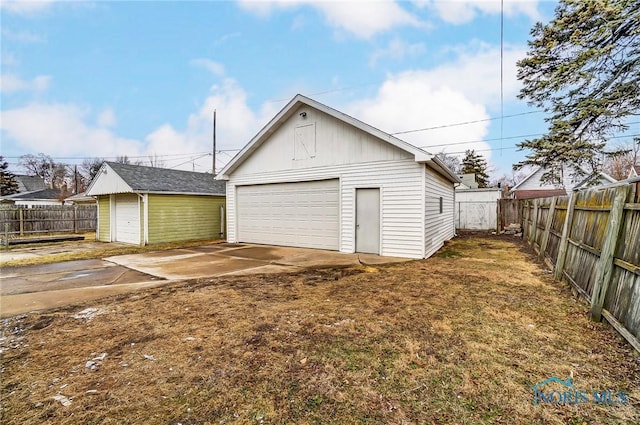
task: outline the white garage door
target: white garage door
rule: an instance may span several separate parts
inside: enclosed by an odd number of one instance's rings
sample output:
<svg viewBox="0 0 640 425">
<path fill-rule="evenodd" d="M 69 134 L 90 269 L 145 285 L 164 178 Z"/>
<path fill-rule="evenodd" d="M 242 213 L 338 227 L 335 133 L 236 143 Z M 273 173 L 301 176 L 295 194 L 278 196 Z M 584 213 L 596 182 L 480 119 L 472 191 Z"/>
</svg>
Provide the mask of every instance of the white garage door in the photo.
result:
<svg viewBox="0 0 640 425">
<path fill-rule="evenodd" d="M 140 218 L 138 206 L 138 196 L 135 194 L 122 194 L 115 197 L 115 240 L 119 242 L 138 244 L 140 243 Z"/>
<path fill-rule="evenodd" d="M 238 186 L 237 192 L 238 241 L 253 243 L 339 250 L 339 184 L 336 180 L 244 186 Z"/>
</svg>

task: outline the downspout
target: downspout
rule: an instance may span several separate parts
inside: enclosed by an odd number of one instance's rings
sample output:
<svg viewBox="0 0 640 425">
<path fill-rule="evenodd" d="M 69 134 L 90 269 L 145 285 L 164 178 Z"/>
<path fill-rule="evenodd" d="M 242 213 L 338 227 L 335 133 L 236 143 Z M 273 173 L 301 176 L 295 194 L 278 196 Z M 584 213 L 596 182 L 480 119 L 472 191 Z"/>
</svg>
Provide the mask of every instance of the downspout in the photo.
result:
<svg viewBox="0 0 640 425">
<path fill-rule="evenodd" d="M 456 188 L 461 187 L 459 186 L 463 183 L 454 183 L 454 191 L 453 195 L 454 205 L 454 219 L 453 217 L 454 223 L 454 237 L 458 236 L 457 232 L 456 234 L 456 230 L 460 225 L 461 213 L 460 209 L 460 205 L 458 203 L 458 226 L 456 226 L 455 219 L 456 196 Z"/>
<path fill-rule="evenodd" d="M 220 206 L 220 235 L 219 233 L 221 240 L 225 235 L 225 225 L 226 227 L 225 218 L 226 218 L 225 213 L 225 206 L 224 204 Z"/>
<path fill-rule="evenodd" d="M 139 198 L 139 202 L 142 203 L 143 211 L 142 222 L 143 220 L 142 226 L 141 239 L 141 245 L 143 246 L 148 244 L 148 204 L 147 199 L 148 201 L 148 195 L 146 194 L 135 193 Z"/>
</svg>

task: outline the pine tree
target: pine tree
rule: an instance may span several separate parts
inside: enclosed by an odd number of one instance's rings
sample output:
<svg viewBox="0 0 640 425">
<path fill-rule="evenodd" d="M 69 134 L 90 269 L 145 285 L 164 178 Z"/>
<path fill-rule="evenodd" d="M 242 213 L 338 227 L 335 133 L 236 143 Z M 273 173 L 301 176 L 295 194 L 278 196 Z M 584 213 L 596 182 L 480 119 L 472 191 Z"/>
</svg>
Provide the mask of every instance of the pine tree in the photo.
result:
<svg viewBox="0 0 640 425">
<path fill-rule="evenodd" d="M 479 188 L 485 188 L 488 186 L 489 178 L 487 171 L 487 162 L 481 155 L 476 153 L 475 150 L 466 150 L 465 155 L 462 161 L 462 173 L 464 174 L 475 173 L 475 180 Z"/>
<path fill-rule="evenodd" d="M 18 193 L 18 183 L 16 179 L 14 174 L 8 170 L 8 164 L 1 155 L 0 157 L 0 194 L 3 196 Z"/>
<path fill-rule="evenodd" d="M 537 23 L 532 30 L 527 57 L 518 62 L 518 78 L 524 84 L 518 97 L 527 100 L 530 105 L 542 108 L 548 113 L 549 128 L 545 136 L 520 143 L 518 147 L 532 151 L 525 160 L 515 165 L 516 170 L 527 165 L 542 166 L 548 169 L 569 166 L 577 171 L 584 167 L 593 177 L 598 173 L 600 154 L 611 136 L 624 133 L 629 129 L 628 118 L 640 114 L 640 0 L 561 0 L 555 12 L 555 17 L 547 24 Z M 551 181 L 557 177 L 557 173 L 551 172 L 544 175 L 542 180 Z"/>
</svg>

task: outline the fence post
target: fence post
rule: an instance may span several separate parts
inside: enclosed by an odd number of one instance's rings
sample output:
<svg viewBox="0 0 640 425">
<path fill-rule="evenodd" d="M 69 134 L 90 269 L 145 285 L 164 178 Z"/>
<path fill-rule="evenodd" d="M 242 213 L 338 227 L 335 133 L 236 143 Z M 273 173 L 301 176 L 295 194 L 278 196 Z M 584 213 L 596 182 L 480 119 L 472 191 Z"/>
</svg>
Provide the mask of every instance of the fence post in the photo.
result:
<svg viewBox="0 0 640 425">
<path fill-rule="evenodd" d="M 562 230 L 562 234 L 556 263 L 554 273 L 554 277 L 561 281 L 568 248 L 568 242 L 572 225 L 574 211 L 577 198 L 577 192 L 571 192 L 569 199 L 566 215 Z"/>
<path fill-rule="evenodd" d="M 74 205 L 73 208 L 73 230 L 74 234 L 76 234 L 78 233 L 77 216 L 77 205 Z"/>
<path fill-rule="evenodd" d="M 626 185 L 617 187 L 615 196 L 605 231 L 605 237 L 596 269 L 596 274 L 593 291 L 591 297 L 591 318 L 595 321 L 600 321 L 603 307 L 608 287 L 612 277 L 614 255 L 619 237 L 624 214 L 624 205 L 627 199 L 629 186 Z"/>
<path fill-rule="evenodd" d="M 553 221 L 553 217 L 555 210 L 557 200 L 557 196 L 553 196 L 550 207 L 548 213 L 547 219 L 545 223 L 545 228 L 542 237 L 540 247 L 540 251 L 539 255 L 541 259 L 544 259 L 544 256 L 549 239 L 550 229 L 552 225 Z"/>
<path fill-rule="evenodd" d="M 24 216 L 23 207 L 20 207 L 19 210 L 19 234 L 22 238 L 24 235 Z"/>
</svg>

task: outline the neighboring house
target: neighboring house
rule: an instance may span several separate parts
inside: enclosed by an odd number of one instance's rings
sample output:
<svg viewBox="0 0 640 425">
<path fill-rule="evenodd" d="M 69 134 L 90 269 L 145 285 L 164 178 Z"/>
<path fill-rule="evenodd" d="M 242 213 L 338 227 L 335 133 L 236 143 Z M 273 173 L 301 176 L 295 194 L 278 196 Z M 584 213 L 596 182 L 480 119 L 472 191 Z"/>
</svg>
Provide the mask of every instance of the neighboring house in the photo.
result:
<svg viewBox="0 0 640 425">
<path fill-rule="evenodd" d="M 466 174 L 459 174 L 458 177 L 461 181 L 460 185 L 457 186 L 456 189 L 476 189 L 478 188 L 478 184 L 476 181 L 475 177 L 475 173 L 468 173 Z"/>
<path fill-rule="evenodd" d="M 297 95 L 223 168 L 217 178 L 227 180 L 228 241 L 326 249 L 349 253 L 358 252 L 412 258 L 425 258 L 436 252 L 446 241 L 454 236 L 454 184 L 460 181 L 437 157 L 341 112 L 301 95 Z"/>
<path fill-rule="evenodd" d="M 39 191 L 46 189 L 45 180 L 38 176 L 18 175 L 14 175 L 15 179 L 18 184 L 18 193 L 31 192 Z"/>
<path fill-rule="evenodd" d="M 223 236 L 223 230 L 225 195 L 225 182 L 215 180 L 213 175 L 209 174 L 124 164 L 109 162 L 105 162 L 87 189 L 86 195 L 96 197 L 98 204 L 98 217 L 97 240 L 107 242 L 115 241 L 142 245 L 173 241 L 214 239 Z"/>
<path fill-rule="evenodd" d="M 82 192 L 68 197 L 64 201 L 65 205 L 96 205 L 96 198 L 86 195 L 86 192 Z"/>
<path fill-rule="evenodd" d="M 583 188 L 606 185 L 617 181 L 607 174 L 600 172 L 596 181 L 583 177 L 574 175 L 573 170 L 570 166 L 565 166 L 563 172 L 563 181 L 556 184 L 542 183 L 542 176 L 546 170 L 542 167 L 537 168 L 529 175 L 513 187 L 510 191 L 512 197 L 518 199 L 526 199 L 565 195 L 569 192 Z M 588 172 L 584 171 L 585 175 Z"/>
<path fill-rule="evenodd" d="M 630 170 L 628 177 L 626 177 L 630 179 L 633 178 L 640 176 L 640 164 L 636 164 L 638 165 L 633 165 Z"/>
<path fill-rule="evenodd" d="M 58 190 L 52 189 L 43 189 L 34 191 L 19 193 L 3 196 L 0 198 L 0 202 L 4 204 L 13 204 L 17 206 L 24 206 L 30 208 L 35 206 L 52 205 L 63 205 L 64 202 L 61 194 Z"/>
</svg>

